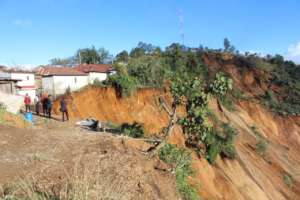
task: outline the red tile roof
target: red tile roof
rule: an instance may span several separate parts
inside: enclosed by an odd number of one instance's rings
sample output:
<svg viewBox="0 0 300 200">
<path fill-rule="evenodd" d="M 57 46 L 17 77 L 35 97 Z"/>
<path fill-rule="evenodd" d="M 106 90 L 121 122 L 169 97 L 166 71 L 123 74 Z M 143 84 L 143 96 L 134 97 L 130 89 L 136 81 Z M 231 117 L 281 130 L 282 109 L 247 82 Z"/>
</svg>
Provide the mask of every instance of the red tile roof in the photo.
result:
<svg viewBox="0 0 300 200">
<path fill-rule="evenodd" d="M 42 67 L 38 70 L 38 74 L 42 75 L 43 76 L 51 76 L 55 75 L 64 76 L 78 76 L 87 75 L 84 73 L 79 71 L 74 68 L 68 67 Z"/>
<path fill-rule="evenodd" d="M 94 72 L 104 73 L 108 73 L 112 71 L 113 71 L 113 69 L 111 65 L 103 64 L 81 64 L 83 65 L 79 65 L 74 68 L 77 69 L 77 70 L 85 73 Z"/>
</svg>

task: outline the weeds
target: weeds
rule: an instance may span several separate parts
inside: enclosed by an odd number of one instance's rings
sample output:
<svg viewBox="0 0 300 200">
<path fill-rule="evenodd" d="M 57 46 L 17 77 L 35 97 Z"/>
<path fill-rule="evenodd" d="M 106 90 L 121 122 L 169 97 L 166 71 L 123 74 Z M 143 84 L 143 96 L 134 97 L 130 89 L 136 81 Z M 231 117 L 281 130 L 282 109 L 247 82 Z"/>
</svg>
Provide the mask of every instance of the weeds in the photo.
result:
<svg viewBox="0 0 300 200">
<path fill-rule="evenodd" d="M 228 110 L 232 112 L 236 110 L 234 103 L 233 105 L 233 101 L 232 97 L 228 96 L 230 95 L 226 95 L 222 97 L 219 97 L 218 99 L 223 106 Z"/>
<path fill-rule="evenodd" d="M 267 144 L 264 140 L 260 140 L 258 141 L 260 142 L 256 143 L 255 148 L 256 151 L 259 155 L 264 156 L 266 155 L 268 145 Z"/>
<path fill-rule="evenodd" d="M 254 125 L 249 128 L 252 130 L 256 137 L 258 141 L 255 146 L 255 150 L 259 155 L 264 156 L 266 155 L 268 147 L 268 141 L 261 133 L 258 128 Z"/>
<path fill-rule="evenodd" d="M 289 187 L 291 187 L 293 185 L 294 181 L 293 177 L 292 176 L 288 174 L 284 174 L 283 176 L 283 180 L 285 184 Z"/>
<path fill-rule="evenodd" d="M 144 130 L 143 125 L 137 122 L 135 122 L 131 124 L 125 123 L 121 125 L 121 132 L 125 135 L 135 138 L 140 138 L 144 136 Z"/>
<path fill-rule="evenodd" d="M 198 195 L 197 190 L 194 186 L 189 183 L 188 178 L 194 174 L 191 164 L 191 154 L 187 151 L 186 150 L 177 148 L 175 145 L 167 144 L 159 150 L 159 158 L 165 162 L 174 166 L 175 168 L 176 183 L 177 189 L 180 194 L 184 200 L 199 200 L 199 196 Z"/>
<path fill-rule="evenodd" d="M 125 193 L 126 186 L 125 188 L 126 183 L 125 179 L 116 178 L 114 175 L 100 176 L 100 170 L 97 170 L 96 174 L 88 168 L 83 169 L 79 169 L 78 164 L 75 164 L 75 169 L 71 175 L 66 174 L 67 180 L 63 180 L 62 182 L 48 185 L 42 185 L 37 182 L 34 178 L 25 178 L 20 181 L 13 184 L 2 187 L 2 192 L 0 186 L 0 199 L 3 200 L 83 200 L 102 199 L 117 200 L 125 198 L 127 199 L 129 194 Z"/>
</svg>

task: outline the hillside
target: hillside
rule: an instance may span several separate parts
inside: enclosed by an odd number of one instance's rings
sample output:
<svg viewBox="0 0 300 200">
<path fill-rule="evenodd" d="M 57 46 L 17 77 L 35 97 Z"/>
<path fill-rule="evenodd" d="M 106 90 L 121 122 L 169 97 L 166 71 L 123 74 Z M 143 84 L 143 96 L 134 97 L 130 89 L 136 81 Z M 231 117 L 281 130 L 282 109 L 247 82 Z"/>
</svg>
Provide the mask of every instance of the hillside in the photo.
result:
<svg viewBox="0 0 300 200">
<path fill-rule="evenodd" d="M 299 152 L 300 146 L 300 117 L 284 117 L 275 115 L 256 102 L 244 101 L 240 101 L 236 106 L 236 111 L 230 112 L 223 107 L 219 108 L 215 100 L 211 100 L 210 107 L 223 121 L 231 122 L 233 126 L 239 130 L 239 134 L 236 141 L 237 153 L 237 159 L 233 161 L 218 159 L 215 165 L 211 165 L 204 159 L 199 159 L 195 156 L 193 161 L 197 174 L 197 179 L 201 182 L 200 193 L 204 199 L 296 199 L 300 198 L 300 192 L 299 188 L 300 184 L 300 156 Z M 114 90 L 110 88 L 89 88 L 72 95 L 72 101 L 70 109 L 71 116 L 77 118 L 82 118 L 93 116 L 100 120 L 117 122 L 119 123 L 137 121 L 143 123 L 150 134 L 156 133 L 167 124 L 167 116 L 165 112 L 159 108 L 159 104 L 156 103 L 158 96 L 166 96 L 167 94 L 162 91 L 152 90 L 139 90 L 136 95 L 127 99 L 118 99 L 115 94 Z M 180 145 L 184 145 L 184 139 L 182 133 L 177 129 L 169 140 L 173 143 Z M 256 149 L 256 145 L 262 138 L 266 138 L 267 144 L 265 155 L 261 155 Z M 284 177 L 289 175 L 293 177 L 293 184 L 290 186 L 285 183 Z M 84 97 L 85 101 L 81 101 Z"/>
<path fill-rule="evenodd" d="M 15 173 L 20 165 L 25 174 L 34 177 L 44 190 L 49 190 L 49 186 L 61 191 L 60 179 L 64 180 L 65 172 L 72 174 L 79 158 L 80 162 L 79 174 L 84 175 L 86 167 L 92 169 L 89 173 L 100 171 L 101 177 L 93 176 L 89 183 L 96 183 L 100 178 L 107 177 L 103 184 L 98 185 L 100 190 L 95 189 L 93 184 L 89 190 L 89 194 L 95 195 L 96 191 L 115 191 L 114 195 L 125 194 L 121 196 L 111 196 L 112 199 L 180 199 L 176 187 L 174 176 L 169 172 L 172 166 L 164 164 L 156 158 L 149 158 L 145 153 L 151 146 L 142 141 L 111 135 L 106 133 L 96 134 L 74 127 L 74 123 L 79 119 L 93 117 L 103 121 L 108 121 L 118 125 L 137 121 L 145 126 L 146 137 L 156 136 L 161 138 L 161 130 L 168 125 L 169 116 L 163 108 L 160 99 L 164 99 L 165 103 L 171 106 L 172 97 L 167 88 L 155 89 L 145 88 L 139 89 L 130 96 L 120 97 L 118 91 L 111 87 L 89 86 L 68 96 L 69 113 L 72 120 L 65 124 L 55 121 L 40 121 L 38 126 L 22 130 L 14 127 L 1 125 L 1 151 L 6 152 L 1 159 L 1 167 L 8 175 L 0 177 L 2 183 L 11 182 L 19 177 Z M 287 108 L 270 107 L 266 104 L 264 95 L 271 90 L 276 94 L 276 105 L 298 106 L 297 102 L 293 105 L 286 95 L 287 89 L 276 81 L 271 73 L 258 67 L 250 67 L 243 70 L 244 64 L 231 54 L 210 53 L 202 55 L 203 63 L 209 67 L 208 80 L 216 71 L 221 71 L 232 78 L 234 83 L 233 91 L 225 101 L 212 96 L 209 99 L 209 108 L 218 120 L 229 124 L 239 131 L 235 141 L 236 155 L 234 160 L 218 156 L 216 162 L 210 164 L 205 158 L 192 151 L 192 165 L 195 172 L 194 177 L 188 177 L 190 182 L 195 185 L 201 199 L 217 200 L 226 199 L 265 200 L 284 199 L 295 200 L 300 198 L 300 115 L 289 113 Z M 181 148 L 187 148 L 184 133 L 178 124 L 167 140 Z M 54 112 L 59 115 L 59 98 L 54 104 Z M 186 113 L 184 107 L 179 107 L 179 115 L 183 117 Z M 117 189 L 110 189 L 110 184 L 116 184 Z M 25 158 L 31 154 L 30 162 Z M 96 162 L 101 160 L 100 167 Z"/>
</svg>

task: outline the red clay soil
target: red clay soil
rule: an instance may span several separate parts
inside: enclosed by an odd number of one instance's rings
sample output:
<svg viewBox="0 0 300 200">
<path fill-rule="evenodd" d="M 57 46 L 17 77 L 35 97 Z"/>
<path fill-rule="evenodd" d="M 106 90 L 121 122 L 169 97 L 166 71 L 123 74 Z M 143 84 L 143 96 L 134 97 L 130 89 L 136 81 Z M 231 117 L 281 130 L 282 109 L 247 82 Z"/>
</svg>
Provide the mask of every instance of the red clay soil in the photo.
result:
<svg viewBox="0 0 300 200">
<path fill-rule="evenodd" d="M 152 133 L 160 131 L 162 127 L 166 125 L 168 120 L 168 116 L 165 111 L 159 109 L 158 96 L 167 96 L 162 91 L 151 89 L 140 90 L 133 96 L 129 98 L 118 98 L 114 89 L 110 88 L 89 87 L 83 91 L 74 93 L 68 101 L 69 114 L 71 118 L 79 118 L 83 119 L 88 117 L 92 117 L 104 121 L 109 121 L 117 124 L 121 124 L 126 122 L 131 123 L 135 121 L 142 123 L 145 125 L 146 130 Z M 59 103 L 58 101 L 54 103 L 54 111 L 59 115 Z"/>
<path fill-rule="evenodd" d="M 77 119 L 84 119 L 90 117 L 96 118 L 101 121 L 109 121 L 115 124 L 130 123 L 135 121 L 143 124 L 147 134 L 159 134 L 163 128 L 167 126 L 169 118 L 167 113 L 161 106 L 158 98 L 163 97 L 168 102 L 170 101 L 170 97 L 165 91 L 154 89 L 142 89 L 137 91 L 134 95 L 129 98 L 121 98 L 117 97 L 115 90 L 112 88 L 88 87 L 81 91 L 73 93 L 68 98 L 68 107 L 70 118 Z M 184 143 L 184 139 L 180 136 L 181 130 L 177 127 L 175 127 L 174 136 L 181 141 L 182 146 Z M 59 105 L 59 99 L 54 102 L 54 112 L 60 116 Z"/>
</svg>

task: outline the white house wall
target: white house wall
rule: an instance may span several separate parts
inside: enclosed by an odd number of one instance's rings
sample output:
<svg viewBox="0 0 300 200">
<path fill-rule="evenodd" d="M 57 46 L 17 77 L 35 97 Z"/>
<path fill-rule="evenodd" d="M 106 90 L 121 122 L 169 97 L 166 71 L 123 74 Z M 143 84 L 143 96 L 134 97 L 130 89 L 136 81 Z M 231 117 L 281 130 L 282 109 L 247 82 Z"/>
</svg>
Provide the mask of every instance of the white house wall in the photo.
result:
<svg viewBox="0 0 300 200">
<path fill-rule="evenodd" d="M 49 76 L 51 77 L 42 77 L 42 86 L 43 92 L 45 92 L 49 94 L 52 94 L 53 95 L 55 91 L 54 90 L 54 81 L 53 76 Z"/>
<path fill-rule="evenodd" d="M 57 95 L 64 94 L 69 87 L 71 91 L 75 91 L 87 85 L 88 85 L 88 77 L 86 76 L 53 76 L 54 86 L 55 95 Z"/>
<path fill-rule="evenodd" d="M 107 76 L 107 75 L 108 74 L 104 73 L 90 72 L 88 75 L 89 83 L 92 84 L 96 79 L 100 81 L 102 81 L 106 80 Z"/>
<path fill-rule="evenodd" d="M 11 73 L 11 79 L 13 79 L 22 80 L 17 82 L 17 86 L 35 86 L 35 75 L 31 73 Z"/>
</svg>

